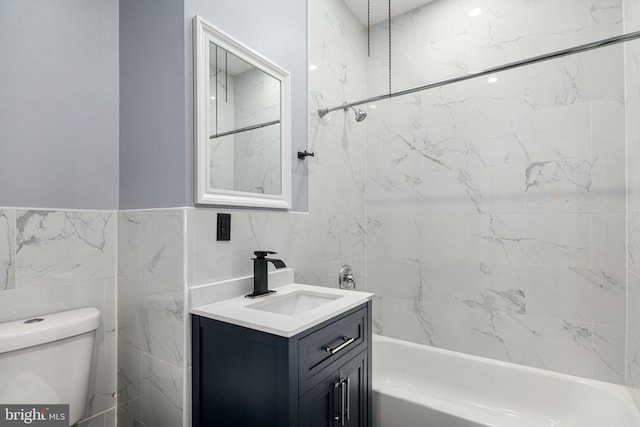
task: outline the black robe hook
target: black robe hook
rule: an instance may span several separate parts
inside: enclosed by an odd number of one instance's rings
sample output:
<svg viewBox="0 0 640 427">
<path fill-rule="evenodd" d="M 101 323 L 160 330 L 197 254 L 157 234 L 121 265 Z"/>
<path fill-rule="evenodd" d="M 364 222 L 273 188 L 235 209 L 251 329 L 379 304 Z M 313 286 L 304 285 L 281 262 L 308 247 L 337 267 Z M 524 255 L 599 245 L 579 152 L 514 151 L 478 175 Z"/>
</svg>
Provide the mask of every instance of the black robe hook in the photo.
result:
<svg viewBox="0 0 640 427">
<path fill-rule="evenodd" d="M 298 159 L 304 160 L 307 156 L 315 157 L 315 153 L 310 153 L 305 150 L 304 152 L 298 151 L 297 155 L 298 157 Z"/>
</svg>

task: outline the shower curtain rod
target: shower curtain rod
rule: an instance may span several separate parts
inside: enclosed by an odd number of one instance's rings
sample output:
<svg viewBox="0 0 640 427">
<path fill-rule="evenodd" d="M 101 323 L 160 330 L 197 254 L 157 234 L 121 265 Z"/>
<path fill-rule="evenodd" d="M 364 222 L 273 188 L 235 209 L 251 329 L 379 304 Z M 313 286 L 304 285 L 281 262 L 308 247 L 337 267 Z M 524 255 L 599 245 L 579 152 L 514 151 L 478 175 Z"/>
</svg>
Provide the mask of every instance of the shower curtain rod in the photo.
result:
<svg viewBox="0 0 640 427">
<path fill-rule="evenodd" d="M 332 108 L 318 107 L 318 116 L 323 117 L 330 112 L 340 110 L 348 110 L 349 108 L 381 100 L 388 99 L 455 83 L 483 76 L 545 61 L 565 56 L 584 52 L 599 48 L 617 44 L 633 40 L 640 38 L 640 31 L 629 33 L 557 51 L 513 62 L 460 76 L 391 93 L 368 98 L 359 101 L 343 104 Z"/>
</svg>

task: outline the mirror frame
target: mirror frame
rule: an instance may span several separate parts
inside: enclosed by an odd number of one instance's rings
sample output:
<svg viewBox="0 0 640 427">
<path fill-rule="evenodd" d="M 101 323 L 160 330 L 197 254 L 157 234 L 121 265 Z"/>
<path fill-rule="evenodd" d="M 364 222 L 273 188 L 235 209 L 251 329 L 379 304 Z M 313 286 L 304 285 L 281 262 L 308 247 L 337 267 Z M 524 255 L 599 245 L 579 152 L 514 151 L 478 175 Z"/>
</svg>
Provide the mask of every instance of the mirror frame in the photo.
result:
<svg viewBox="0 0 640 427">
<path fill-rule="evenodd" d="M 197 15 L 193 17 L 194 49 L 195 106 L 194 123 L 196 138 L 195 158 L 196 204 L 286 209 L 291 208 L 291 104 L 290 73 L 247 46 L 235 40 Z M 281 132 L 281 193 L 275 195 L 211 188 L 210 181 L 209 107 L 209 42 L 214 43 L 266 73 L 280 80 L 281 106 L 280 128 Z"/>
</svg>

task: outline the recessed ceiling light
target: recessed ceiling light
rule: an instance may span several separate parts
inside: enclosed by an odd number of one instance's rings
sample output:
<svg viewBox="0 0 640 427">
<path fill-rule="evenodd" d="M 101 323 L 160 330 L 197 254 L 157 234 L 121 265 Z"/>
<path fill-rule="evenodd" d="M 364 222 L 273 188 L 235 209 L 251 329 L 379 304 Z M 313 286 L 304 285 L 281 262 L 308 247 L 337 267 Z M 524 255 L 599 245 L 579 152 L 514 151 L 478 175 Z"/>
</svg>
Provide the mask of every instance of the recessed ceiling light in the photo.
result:
<svg viewBox="0 0 640 427">
<path fill-rule="evenodd" d="M 312 71 L 317 69 L 318 67 L 314 64 L 310 64 L 309 66 L 309 70 L 311 70 Z"/>
<path fill-rule="evenodd" d="M 215 100 L 216 98 L 214 96 L 210 96 L 211 101 L 212 100 Z"/>
<path fill-rule="evenodd" d="M 478 16 L 482 13 L 482 9 L 480 8 L 474 8 L 469 11 L 468 14 L 470 17 L 474 17 Z"/>
<path fill-rule="evenodd" d="M 499 79 L 495 76 L 491 76 L 488 80 L 488 83 L 496 83 L 498 80 Z"/>
</svg>

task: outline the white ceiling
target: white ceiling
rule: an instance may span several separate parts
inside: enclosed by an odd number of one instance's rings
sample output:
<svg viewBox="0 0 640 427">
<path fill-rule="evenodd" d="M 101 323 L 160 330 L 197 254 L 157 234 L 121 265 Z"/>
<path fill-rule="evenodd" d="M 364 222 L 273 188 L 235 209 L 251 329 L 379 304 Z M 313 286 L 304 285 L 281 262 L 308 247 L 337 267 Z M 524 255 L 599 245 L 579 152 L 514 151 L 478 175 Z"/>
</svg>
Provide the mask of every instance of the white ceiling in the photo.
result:
<svg viewBox="0 0 640 427">
<path fill-rule="evenodd" d="M 388 19 L 389 0 L 343 0 L 347 6 L 361 23 L 366 26 L 367 24 L 367 8 L 368 1 L 370 1 L 371 25 Z M 435 0 L 391 0 L 391 12 L 393 17 L 403 14 Z"/>
</svg>

